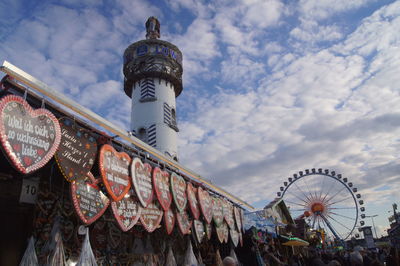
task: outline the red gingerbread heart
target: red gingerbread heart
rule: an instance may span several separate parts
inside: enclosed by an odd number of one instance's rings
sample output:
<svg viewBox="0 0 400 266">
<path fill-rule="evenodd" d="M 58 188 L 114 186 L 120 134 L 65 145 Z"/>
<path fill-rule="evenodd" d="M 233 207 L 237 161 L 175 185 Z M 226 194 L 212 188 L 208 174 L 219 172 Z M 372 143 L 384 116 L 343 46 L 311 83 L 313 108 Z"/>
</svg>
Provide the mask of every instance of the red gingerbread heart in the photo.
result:
<svg viewBox="0 0 400 266">
<path fill-rule="evenodd" d="M 188 181 L 187 188 L 187 195 L 190 209 L 193 216 L 195 220 L 199 219 L 200 215 L 200 211 L 198 202 L 197 197 L 197 189 L 189 182 Z"/>
<path fill-rule="evenodd" d="M 165 171 L 162 171 L 159 167 L 155 167 L 153 171 L 153 175 L 152 176 L 155 193 L 157 197 L 160 204 L 164 211 L 167 211 L 170 207 L 172 200 L 172 196 L 170 190 L 169 173 Z"/>
<path fill-rule="evenodd" d="M 156 229 L 157 229 L 160 224 L 161 220 L 163 216 L 163 212 L 158 205 L 158 202 L 153 201 L 145 208 L 143 208 L 141 214 L 140 219 L 141 223 L 147 232 L 152 232 Z"/>
<path fill-rule="evenodd" d="M 211 197 L 207 191 L 202 189 L 200 186 L 198 189 L 198 197 L 200 208 L 203 214 L 203 216 L 208 224 L 211 223 L 213 215 L 212 201 Z"/>
<path fill-rule="evenodd" d="M 164 211 L 164 225 L 166 229 L 167 234 L 170 235 L 172 233 L 175 223 L 175 216 L 173 211 L 172 208 L 167 209 L 169 210 Z"/>
<path fill-rule="evenodd" d="M 55 116 L 49 111 L 42 108 L 34 110 L 23 98 L 13 95 L 4 96 L 0 101 L 0 140 L 4 151 L 7 157 L 18 171 L 24 174 L 28 174 L 37 170 L 44 166 L 52 157 L 56 151 L 60 143 L 61 133 L 59 124 Z"/>
<path fill-rule="evenodd" d="M 108 193 L 114 201 L 118 201 L 122 199 L 128 192 L 131 186 L 131 183 L 129 173 L 129 167 L 131 160 L 130 156 L 124 152 L 118 152 L 110 145 L 106 144 L 101 147 L 99 157 L 99 163 L 100 173 L 105 187 Z"/>
<path fill-rule="evenodd" d="M 71 195 L 75 210 L 77 214 L 81 220 L 85 225 L 89 225 L 101 217 L 107 208 L 110 202 L 108 198 L 102 193 L 97 184 L 101 181 L 98 179 L 96 180 L 90 172 L 85 177 L 79 178 L 73 182 L 72 182 L 70 186 L 71 190 Z"/>
<path fill-rule="evenodd" d="M 178 211 L 182 212 L 185 208 L 187 203 L 186 184 L 186 183 L 182 176 L 177 175 L 176 173 L 172 173 L 170 178 L 171 182 L 171 188 L 174 201 Z"/>
<path fill-rule="evenodd" d="M 152 201 L 154 192 L 153 189 L 151 173 L 152 173 L 152 167 L 147 163 L 143 164 L 139 158 L 134 158 L 131 165 L 131 176 L 134 187 L 138 198 L 143 207 L 147 207 Z"/>
<path fill-rule="evenodd" d="M 121 230 L 125 232 L 129 230 L 136 224 L 140 217 L 141 211 L 142 209 L 138 200 L 134 194 L 131 189 L 123 199 L 117 202 L 112 202 L 111 205 L 114 216 L 117 221 L 119 226 Z"/>
<path fill-rule="evenodd" d="M 190 220 L 189 216 L 186 210 L 182 210 L 184 211 L 177 211 L 176 214 L 176 218 L 178 226 L 180 230 L 180 231 L 183 235 L 190 234 L 190 230 L 192 225 L 193 220 Z"/>
</svg>

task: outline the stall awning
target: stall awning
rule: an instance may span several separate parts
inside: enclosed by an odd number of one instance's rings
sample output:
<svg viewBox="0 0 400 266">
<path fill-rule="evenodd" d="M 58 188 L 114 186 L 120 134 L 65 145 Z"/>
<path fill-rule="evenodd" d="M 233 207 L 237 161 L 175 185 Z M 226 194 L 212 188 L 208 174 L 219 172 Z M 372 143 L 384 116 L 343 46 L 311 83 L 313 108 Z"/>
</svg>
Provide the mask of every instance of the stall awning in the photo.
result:
<svg viewBox="0 0 400 266">
<path fill-rule="evenodd" d="M 248 212 L 244 214 L 245 218 L 245 221 L 244 226 L 246 230 L 250 229 L 251 227 L 255 227 L 256 229 L 266 231 L 270 233 L 275 234 L 275 226 L 274 221 L 272 218 L 268 218 L 264 217 L 264 211 L 262 210 L 263 211 L 249 212 Z"/>
<path fill-rule="evenodd" d="M 283 244 L 283 245 L 288 246 L 308 246 L 309 244 L 310 243 L 306 241 L 299 238 L 293 237 L 283 237 L 289 240 L 288 241 L 284 243 Z"/>
</svg>

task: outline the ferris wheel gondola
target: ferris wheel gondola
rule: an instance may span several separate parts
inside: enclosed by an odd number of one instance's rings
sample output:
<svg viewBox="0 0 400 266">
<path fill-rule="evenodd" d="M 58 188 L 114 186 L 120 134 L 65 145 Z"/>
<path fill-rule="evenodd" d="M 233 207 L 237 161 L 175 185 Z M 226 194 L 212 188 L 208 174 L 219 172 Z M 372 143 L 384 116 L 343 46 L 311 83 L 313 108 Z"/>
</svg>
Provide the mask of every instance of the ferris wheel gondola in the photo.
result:
<svg viewBox="0 0 400 266">
<path fill-rule="evenodd" d="M 365 207 L 361 207 L 364 203 L 358 190 L 347 178 L 342 178 L 342 175 L 328 169 L 323 170 L 321 167 L 317 170 L 314 168 L 310 170 L 300 171 L 287 179 L 277 193 L 278 197 L 283 199 L 294 217 L 301 216 L 305 219 L 309 226 L 315 230 L 322 229 L 327 233 L 330 233 L 336 240 L 346 240 L 352 235 L 359 222 L 361 226 L 365 225 L 362 219 L 366 216 L 359 213 L 365 211 Z"/>
</svg>

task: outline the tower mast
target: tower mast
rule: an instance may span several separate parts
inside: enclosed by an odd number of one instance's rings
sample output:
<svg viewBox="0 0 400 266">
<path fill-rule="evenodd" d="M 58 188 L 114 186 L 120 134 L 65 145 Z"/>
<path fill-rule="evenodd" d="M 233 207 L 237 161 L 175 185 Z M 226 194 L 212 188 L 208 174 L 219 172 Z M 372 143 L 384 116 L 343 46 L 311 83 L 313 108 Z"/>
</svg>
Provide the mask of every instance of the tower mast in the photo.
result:
<svg viewBox="0 0 400 266">
<path fill-rule="evenodd" d="M 176 99 L 182 91 L 182 54 L 178 47 L 166 41 L 160 40 L 160 24 L 156 17 L 150 17 L 146 23 L 146 39 L 131 44 L 124 52 L 124 59 L 123 70 L 125 78 L 124 81 L 124 89 L 126 94 L 132 99 L 131 126 L 132 131 L 138 138 L 174 159 L 178 161 L 177 144 L 177 132 L 179 132 L 176 117 Z"/>
</svg>

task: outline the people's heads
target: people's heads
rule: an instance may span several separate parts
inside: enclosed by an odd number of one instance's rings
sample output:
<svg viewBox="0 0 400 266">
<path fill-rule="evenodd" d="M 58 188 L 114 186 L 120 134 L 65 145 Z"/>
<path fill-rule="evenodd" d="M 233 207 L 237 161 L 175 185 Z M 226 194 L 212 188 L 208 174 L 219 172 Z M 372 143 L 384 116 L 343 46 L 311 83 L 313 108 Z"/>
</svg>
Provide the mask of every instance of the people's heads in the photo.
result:
<svg viewBox="0 0 400 266">
<path fill-rule="evenodd" d="M 231 258 L 233 257 L 228 256 L 224 258 L 223 262 L 223 266 L 237 266 L 237 264 L 235 260 L 236 259 Z"/>
</svg>

